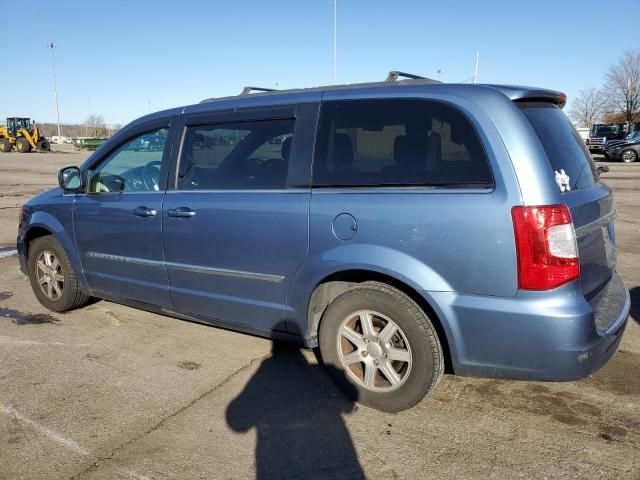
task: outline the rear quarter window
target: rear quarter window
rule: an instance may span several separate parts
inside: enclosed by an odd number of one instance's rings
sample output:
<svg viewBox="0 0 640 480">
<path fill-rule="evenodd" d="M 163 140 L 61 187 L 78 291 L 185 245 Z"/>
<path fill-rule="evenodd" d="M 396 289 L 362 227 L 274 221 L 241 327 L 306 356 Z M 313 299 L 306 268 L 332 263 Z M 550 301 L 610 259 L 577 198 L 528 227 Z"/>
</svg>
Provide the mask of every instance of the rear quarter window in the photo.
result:
<svg viewBox="0 0 640 480">
<path fill-rule="evenodd" d="M 324 102 L 322 106 L 313 170 L 313 183 L 314 187 L 411 186 L 457 187 L 485 188 L 493 186 L 493 178 L 483 146 L 478 135 L 470 121 L 459 110 L 440 102 L 417 99 L 370 99 L 364 100 L 332 101 Z"/>
<path fill-rule="evenodd" d="M 570 190 L 577 190 L 589 187 L 597 181 L 596 169 L 590 154 L 581 138 L 565 114 L 557 106 L 543 103 L 524 103 L 520 105 L 522 111 L 529 121 L 536 133 L 547 155 L 552 170 L 551 174 L 564 172 L 569 178 L 569 184 Z"/>
</svg>

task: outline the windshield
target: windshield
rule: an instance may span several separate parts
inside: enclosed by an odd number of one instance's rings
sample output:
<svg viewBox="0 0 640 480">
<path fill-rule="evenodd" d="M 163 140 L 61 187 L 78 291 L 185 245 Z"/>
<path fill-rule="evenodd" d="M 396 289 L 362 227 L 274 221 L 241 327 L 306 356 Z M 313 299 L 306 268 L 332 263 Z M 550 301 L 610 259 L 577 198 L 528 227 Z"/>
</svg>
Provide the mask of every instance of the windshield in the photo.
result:
<svg viewBox="0 0 640 480">
<path fill-rule="evenodd" d="M 29 129 L 30 127 L 30 122 L 28 118 L 19 118 L 15 120 L 15 124 L 16 128 L 20 129 L 21 128 Z"/>
<path fill-rule="evenodd" d="M 594 184 L 596 180 L 595 168 L 590 155 L 579 135 L 567 117 L 558 107 L 548 104 L 535 103 L 531 104 L 522 104 L 522 110 L 537 134 L 548 157 L 552 171 L 559 175 L 564 174 L 568 176 L 568 184 L 571 190 L 582 189 Z"/>
<path fill-rule="evenodd" d="M 596 136 L 605 136 L 608 134 L 612 134 L 617 132 L 616 128 L 614 127 L 597 127 L 595 131 Z"/>
</svg>

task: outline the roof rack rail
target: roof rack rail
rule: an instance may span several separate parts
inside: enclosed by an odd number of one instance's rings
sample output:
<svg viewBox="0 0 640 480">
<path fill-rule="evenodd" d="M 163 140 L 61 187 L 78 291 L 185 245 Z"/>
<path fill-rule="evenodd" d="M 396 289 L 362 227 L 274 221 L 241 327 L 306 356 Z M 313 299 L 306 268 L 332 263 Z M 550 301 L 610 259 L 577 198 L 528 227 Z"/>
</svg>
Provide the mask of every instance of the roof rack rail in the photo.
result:
<svg viewBox="0 0 640 480">
<path fill-rule="evenodd" d="M 276 91 L 276 89 L 269 88 L 265 88 L 249 86 L 245 86 L 242 91 L 239 95 L 242 96 L 250 95 L 252 91 L 265 92 L 269 92 Z"/>
<path fill-rule="evenodd" d="M 387 79 L 386 77 L 385 82 L 393 82 L 398 81 L 399 77 L 402 77 L 410 79 L 426 79 L 425 77 L 400 71 L 390 71 L 388 74 Z"/>
<path fill-rule="evenodd" d="M 399 71 L 390 71 L 384 82 L 394 82 L 398 81 L 400 77 L 408 79 L 419 80 L 425 80 L 432 83 L 442 83 L 438 80 L 437 80 L 417 75 L 405 72 Z"/>
</svg>

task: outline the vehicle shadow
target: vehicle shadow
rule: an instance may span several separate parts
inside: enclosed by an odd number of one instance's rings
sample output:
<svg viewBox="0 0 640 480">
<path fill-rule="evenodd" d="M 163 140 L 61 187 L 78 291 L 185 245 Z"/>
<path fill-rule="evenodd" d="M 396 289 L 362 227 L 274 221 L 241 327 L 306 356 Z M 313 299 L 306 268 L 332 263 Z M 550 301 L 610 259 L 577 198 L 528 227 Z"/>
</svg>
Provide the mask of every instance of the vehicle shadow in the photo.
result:
<svg viewBox="0 0 640 480">
<path fill-rule="evenodd" d="M 256 458 L 256 479 L 298 478 L 305 479 L 360 479 L 365 478 L 349 433 L 341 415 L 354 409 L 354 402 L 337 388 L 322 365 L 312 365 L 308 363 L 297 345 L 274 340 L 271 356 L 263 361 L 257 371 L 242 391 L 227 407 L 226 420 L 232 430 L 243 433 L 255 427 L 257 433 Z M 356 398 L 355 390 L 348 397 Z"/>
<path fill-rule="evenodd" d="M 636 286 L 630 290 L 630 297 L 631 301 L 630 312 L 631 317 L 640 325 L 640 286 Z"/>
</svg>

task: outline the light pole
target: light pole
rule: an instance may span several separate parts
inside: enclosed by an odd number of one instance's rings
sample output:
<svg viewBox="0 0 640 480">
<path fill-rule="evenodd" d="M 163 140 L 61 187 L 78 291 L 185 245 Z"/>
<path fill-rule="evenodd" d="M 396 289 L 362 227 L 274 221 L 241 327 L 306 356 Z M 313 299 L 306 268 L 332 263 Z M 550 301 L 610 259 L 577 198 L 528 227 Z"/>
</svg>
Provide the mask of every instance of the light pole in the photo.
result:
<svg viewBox="0 0 640 480">
<path fill-rule="evenodd" d="M 336 67 L 337 45 L 337 0 L 334 0 L 334 4 L 333 33 L 333 83 L 335 86 L 336 80 Z"/>
<path fill-rule="evenodd" d="M 54 42 L 50 42 L 46 45 L 51 51 L 52 67 L 54 86 L 54 93 L 56 105 L 57 119 L 58 142 L 60 141 L 62 136 L 61 131 L 59 108 L 58 101 L 57 86 L 55 69 L 54 52 L 54 48 L 58 47 Z"/>
</svg>

